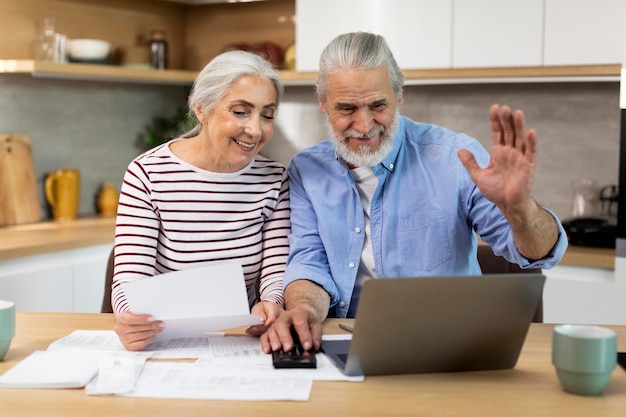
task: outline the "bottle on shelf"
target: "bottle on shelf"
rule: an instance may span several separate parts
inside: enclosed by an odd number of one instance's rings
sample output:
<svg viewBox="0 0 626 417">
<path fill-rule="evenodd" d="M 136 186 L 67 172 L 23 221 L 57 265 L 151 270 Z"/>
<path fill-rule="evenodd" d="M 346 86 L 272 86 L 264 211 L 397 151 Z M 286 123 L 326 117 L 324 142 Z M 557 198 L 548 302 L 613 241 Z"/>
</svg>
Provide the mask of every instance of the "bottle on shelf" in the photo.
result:
<svg viewBox="0 0 626 417">
<path fill-rule="evenodd" d="M 154 30 L 150 32 L 148 43 L 150 49 L 151 61 L 150 67 L 154 69 L 168 69 L 168 46 L 167 42 L 165 38 L 165 32 L 161 30 Z"/>
<path fill-rule="evenodd" d="M 55 19 L 50 17 L 45 17 L 37 22 L 38 26 L 38 32 L 34 46 L 34 55 L 36 60 L 43 61 L 54 62 L 56 58 L 56 40 Z"/>
</svg>

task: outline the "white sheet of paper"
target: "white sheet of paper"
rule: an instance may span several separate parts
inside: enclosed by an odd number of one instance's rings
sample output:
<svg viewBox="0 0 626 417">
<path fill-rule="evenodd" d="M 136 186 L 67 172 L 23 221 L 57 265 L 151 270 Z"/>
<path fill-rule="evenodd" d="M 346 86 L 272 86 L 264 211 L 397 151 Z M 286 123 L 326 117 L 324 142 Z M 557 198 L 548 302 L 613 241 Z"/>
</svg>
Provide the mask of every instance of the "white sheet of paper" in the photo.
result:
<svg viewBox="0 0 626 417">
<path fill-rule="evenodd" d="M 125 295 L 132 312 L 140 314 L 149 314 L 165 323 L 165 329 L 154 339 L 158 341 L 196 335 L 208 332 L 241 326 L 261 324 L 260 318 L 250 313 L 242 268 L 237 263 L 219 263 L 207 266 L 163 274 L 122 284 Z"/>
<path fill-rule="evenodd" d="M 36 351 L 0 376 L 0 387 L 23 388 L 77 388 L 84 387 L 97 373 L 101 352 L 95 351 L 80 351 L 68 349 L 59 351 Z"/>
<path fill-rule="evenodd" d="M 245 370 L 230 369 L 226 371 L 222 368 L 206 367 L 198 366 L 194 363 L 168 362 L 150 362 L 145 365 L 133 390 L 119 395 L 131 397 L 195 399 L 236 400 L 260 400 L 265 401 L 282 400 L 305 401 L 309 400 L 313 379 L 296 375 L 266 373 L 251 373 Z"/>
</svg>

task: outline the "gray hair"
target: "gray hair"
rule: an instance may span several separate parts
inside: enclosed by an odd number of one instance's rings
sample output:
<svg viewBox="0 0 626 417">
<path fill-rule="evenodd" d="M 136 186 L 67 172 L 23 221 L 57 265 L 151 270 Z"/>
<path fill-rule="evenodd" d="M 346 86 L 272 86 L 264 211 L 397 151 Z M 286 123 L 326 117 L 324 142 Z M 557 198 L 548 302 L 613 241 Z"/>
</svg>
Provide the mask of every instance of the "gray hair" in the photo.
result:
<svg viewBox="0 0 626 417">
<path fill-rule="evenodd" d="M 328 76 L 337 70 L 350 68 L 361 69 L 370 69 L 378 67 L 384 64 L 388 68 L 393 90 L 400 97 L 404 82 L 404 77 L 392 53 L 383 36 L 365 32 L 354 32 L 340 35 L 333 39 L 322 52 L 319 62 L 319 71 L 316 84 L 316 91 L 321 101 L 325 103 L 328 86 Z"/>
<path fill-rule="evenodd" d="M 188 111 L 190 120 L 197 120 L 194 111 L 194 105 L 200 105 L 203 112 L 210 111 L 226 93 L 232 84 L 242 77 L 250 75 L 268 79 L 273 85 L 276 92 L 277 100 L 276 105 L 278 105 L 283 95 L 283 86 L 278 74 L 274 69 L 269 61 L 258 55 L 243 51 L 231 51 L 220 54 L 210 61 L 201 71 L 195 80 L 188 99 Z M 197 135 L 201 129 L 201 124 L 198 120 L 196 125 L 190 130 L 181 136 L 186 138 Z"/>
</svg>

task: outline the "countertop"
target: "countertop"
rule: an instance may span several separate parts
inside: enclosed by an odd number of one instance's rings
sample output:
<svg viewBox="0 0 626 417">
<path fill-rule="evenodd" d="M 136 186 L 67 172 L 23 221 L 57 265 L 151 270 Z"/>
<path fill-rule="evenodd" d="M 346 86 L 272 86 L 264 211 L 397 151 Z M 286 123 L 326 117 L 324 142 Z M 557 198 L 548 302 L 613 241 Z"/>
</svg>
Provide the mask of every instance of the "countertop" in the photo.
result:
<svg viewBox="0 0 626 417">
<path fill-rule="evenodd" d="M 0 260 L 4 260 L 59 251 L 75 249 L 109 243 L 113 244 L 114 240 L 115 217 L 87 217 L 69 221 L 48 221 L 19 225 L 0 227 Z"/>
<path fill-rule="evenodd" d="M 68 250 L 114 242 L 114 235 L 115 217 L 86 217 L 71 221 L 60 222 L 50 221 L 21 225 L 0 227 L 0 260 L 4 260 L 64 250 Z M 615 263 L 615 249 L 594 248 L 570 245 L 560 265 L 564 265 L 610 269 L 614 269 Z"/>
</svg>

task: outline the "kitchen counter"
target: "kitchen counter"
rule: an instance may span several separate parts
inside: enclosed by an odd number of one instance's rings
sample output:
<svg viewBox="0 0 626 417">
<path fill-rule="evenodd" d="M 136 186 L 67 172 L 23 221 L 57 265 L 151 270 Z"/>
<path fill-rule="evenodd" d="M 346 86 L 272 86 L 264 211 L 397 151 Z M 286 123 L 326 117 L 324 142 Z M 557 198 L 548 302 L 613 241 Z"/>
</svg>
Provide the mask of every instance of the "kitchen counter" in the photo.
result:
<svg viewBox="0 0 626 417">
<path fill-rule="evenodd" d="M 616 253 L 615 249 L 587 247 L 575 245 L 569 245 L 564 257 L 559 264 L 563 265 L 587 267 L 610 269 L 615 269 L 615 259 Z"/>
<path fill-rule="evenodd" d="M 115 217 L 86 217 L 75 220 L 62 222 L 52 221 L 46 221 L 35 223 L 19 225 L 0 227 L 0 260 L 4 260 L 59 251 L 75 249 L 109 243 L 113 244 L 114 238 Z"/>
<path fill-rule="evenodd" d="M 115 217 L 86 217 L 71 221 L 62 222 L 48 221 L 14 226 L 0 227 L 0 260 L 3 260 L 58 251 L 67 250 L 109 243 L 113 244 L 114 236 Z M 586 247 L 570 245 L 561 263 L 565 265 L 609 269 L 614 269 L 615 261 L 615 250 L 611 249 Z"/>
</svg>

